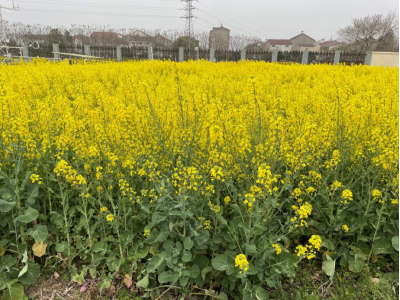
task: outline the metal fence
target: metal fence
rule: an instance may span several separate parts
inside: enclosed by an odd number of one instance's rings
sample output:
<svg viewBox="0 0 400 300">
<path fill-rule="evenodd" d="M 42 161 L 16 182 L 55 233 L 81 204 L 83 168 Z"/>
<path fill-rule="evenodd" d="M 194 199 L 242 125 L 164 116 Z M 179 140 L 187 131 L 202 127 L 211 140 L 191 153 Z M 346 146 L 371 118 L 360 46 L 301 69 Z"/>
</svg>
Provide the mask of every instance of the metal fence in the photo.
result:
<svg viewBox="0 0 400 300">
<path fill-rule="evenodd" d="M 142 60 L 155 59 L 159 60 L 182 61 L 201 59 L 216 62 L 237 62 L 244 59 L 248 60 L 269 62 L 288 63 L 319 64 L 335 64 L 339 63 L 349 65 L 366 64 L 370 64 L 370 55 L 366 53 L 335 51 L 337 52 L 314 52 L 306 50 L 301 52 L 299 51 L 268 51 L 244 50 L 240 51 L 226 50 L 200 49 L 177 49 L 154 47 L 136 47 L 120 46 L 116 47 L 110 46 L 88 46 L 77 45 L 71 46 L 59 45 L 43 45 L 36 49 L 31 47 L 27 48 L 23 51 L 17 50 L 11 52 L 12 56 L 18 56 L 25 52 L 24 56 L 61 59 L 66 57 L 77 58 L 72 55 L 68 57 L 68 54 L 75 54 L 101 58 L 107 60 L 125 61 L 130 60 Z M 63 54 L 59 55 L 53 52 L 59 52 Z"/>
</svg>

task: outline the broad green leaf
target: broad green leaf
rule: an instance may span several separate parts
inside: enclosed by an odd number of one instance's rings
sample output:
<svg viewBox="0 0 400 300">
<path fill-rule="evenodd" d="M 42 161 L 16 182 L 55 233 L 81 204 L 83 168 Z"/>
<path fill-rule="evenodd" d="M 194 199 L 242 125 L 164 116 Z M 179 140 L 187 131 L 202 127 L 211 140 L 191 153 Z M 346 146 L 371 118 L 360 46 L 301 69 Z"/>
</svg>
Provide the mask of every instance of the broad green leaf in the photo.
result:
<svg viewBox="0 0 400 300">
<path fill-rule="evenodd" d="M 28 262 L 27 267 L 28 265 L 28 268 L 26 272 L 19 278 L 19 281 L 25 285 L 29 285 L 34 284 L 37 280 L 39 276 L 40 272 L 40 268 L 39 264 L 31 262 Z"/>
<path fill-rule="evenodd" d="M 328 275 L 332 279 L 335 272 L 335 266 L 336 260 L 332 260 L 330 256 L 328 255 L 326 255 L 326 258 L 327 260 L 323 262 L 322 270 L 324 271 L 326 275 Z"/>
<path fill-rule="evenodd" d="M 18 222 L 26 224 L 36 220 L 39 215 L 39 212 L 35 209 L 30 207 L 26 209 L 23 215 L 19 215 L 18 217 L 14 219 L 14 222 Z"/>
<path fill-rule="evenodd" d="M 209 232 L 204 230 L 204 231 L 199 232 L 199 234 L 195 239 L 196 242 L 198 246 L 200 246 L 207 242 L 209 238 Z"/>
<path fill-rule="evenodd" d="M 33 205 L 35 203 L 35 199 L 38 195 L 38 191 L 39 185 L 34 185 L 34 186 L 29 188 L 28 191 L 27 196 L 27 200 L 25 201 L 31 205 Z"/>
<path fill-rule="evenodd" d="M 68 246 L 68 242 L 66 241 L 62 241 L 64 242 L 57 243 L 55 247 L 56 252 L 61 253 L 67 250 Z"/>
<path fill-rule="evenodd" d="M 22 284 L 20 283 L 13 283 L 10 288 L 3 291 L 3 296 L 2 294 L 1 300 L 23 300 L 24 298 L 24 288 Z"/>
<path fill-rule="evenodd" d="M 2 256 L 0 260 L 0 272 L 6 271 L 8 272 L 10 268 L 16 264 L 17 262 L 17 258 L 13 257 L 10 255 L 4 255 L 6 256 Z"/>
<path fill-rule="evenodd" d="M 192 255 L 190 251 L 183 251 L 182 254 L 182 261 L 186 262 L 190 262 L 192 258 Z"/>
<path fill-rule="evenodd" d="M 186 237 L 184 240 L 184 248 L 187 250 L 191 250 L 194 244 L 194 243 L 191 239 L 190 237 Z"/>
<path fill-rule="evenodd" d="M 190 270 L 190 277 L 193 278 L 197 278 L 200 274 L 200 269 L 198 265 L 192 265 L 191 269 Z"/>
<path fill-rule="evenodd" d="M 212 271 L 212 267 L 211 266 L 207 266 L 201 271 L 201 275 L 204 281 L 205 279 L 205 278 L 207 274 L 208 273 Z"/>
<path fill-rule="evenodd" d="M 256 300 L 268 300 L 269 298 L 269 294 L 265 289 L 260 286 L 253 286 L 253 290 L 252 291 L 254 296 Z"/>
<path fill-rule="evenodd" d="M 228 300 L 228 297 L 226 293 L 222 292 L 219 293 L 219 294 L 212 297 L 212 298 L 220 300 Z"/>
<path fill-rule="evenodd" d="M 46 239 L 48 235 L 48 230 L 46 225 L 42 225 L 38 224 L 39 225 L 35 225 L 34 228 L 29 228 L 26 233 L 28 235 L 32 236 L 36 242 L 44 242 Z"/>
<path fill-rule="evenodd" d="M 10 202 L 0 199 L 0 212 L 6 213 L 9 212 L 15 207 L 16 203 L 17 202 Z"/>
<path fill-rule="evenodd" d="M 22 276 L 27 272 L 28 268 L 28 264 L 26 264 L 21 270 L 18 275 L 18 277 L 21 277 Z"/>
<path fill-rule="evenodd" d="M 121 237 L 121 241 L 123 245 L 123 247 L 127 247 L 133 240 L 134 236 L 133 232 L 129 230 L 126 230 L 122 232 L 120 236 Z"/>
<path fill-rule="evenodd" d="M 253 254 L 257 253 L 257 250 L 256 245 L 248 244 L 246 242 L 245 247 L 246 245 L 246 249 L 249 254 Z"/>
<path fill-rule="evenodd" d="M 373 253 L 376 255 L 381 254 L 386 254 L 390 252 L 391 248 L 391 244 L 390 240 L 385 238 L 382 238 L 378 240 L 375 240 L 372 246 Z"/>
<path fill-rule="evenodd" d="M 392 238 L 392 244 L 393 248 L 397 251 L 399 251 L 399 236 L 396 236 Z"/>
<path fill-rule="evenodd" d="M 107 250 L 107 246 L 106 242 L 102 241 L 95 243 L 93 247 L 93 252 L 97 253 L 101 252 L 106 253 L 108 249 Z"/>
<path fill-rule="evenodd" d="M 364 260 L 356 255 L 355 258 L 349 261 L 349 268 L 351 272 L 357 273 L 361 272 L 364 266 Z"/>
<path fill-rule="evenodd" d="M 230 275 L 233 273 L 234 269 L 234 254 L 233 254 L 229 251 L 228 251 L 223 254 L 220 254 L 216 256 L 216 257 L 212 259 L 211 263 L 214 268 L 215 269 L 219 271 L 226 271 L 227 274 Z"/>
<path fill-rule="evenodd" d="M 190 277 L 188 276 L 181 276 L 179 279 L 179 284 L 183 287 L 187 286 L 188 281 Z"/>
<path fill-rule="evenodd" d="M 167 271 L 161 272 L 159 276 L 158 275 L 158 280 L 160 284 L 169 283 L 175 283 L 179 278 L 179 273 L 173 273 L 173 272 L 169 270 Z"/>
<path fill-rule="evenodd" d="M 148 262 L 147 264 L 147 268 L 146 268 L 148 273 L 152 273 L 156 271 L 163 263 L 165 259 L 165 258 L 164 254 L 157 254 L 151 258 Z"/>
<path fill-rule="evenodd" d="M 140 288 L 145 289 L 148 287 L 149 283 L 149 278 L 148 273 L 146 276 L 136 283 L 136 286 Z"/>
</svg>

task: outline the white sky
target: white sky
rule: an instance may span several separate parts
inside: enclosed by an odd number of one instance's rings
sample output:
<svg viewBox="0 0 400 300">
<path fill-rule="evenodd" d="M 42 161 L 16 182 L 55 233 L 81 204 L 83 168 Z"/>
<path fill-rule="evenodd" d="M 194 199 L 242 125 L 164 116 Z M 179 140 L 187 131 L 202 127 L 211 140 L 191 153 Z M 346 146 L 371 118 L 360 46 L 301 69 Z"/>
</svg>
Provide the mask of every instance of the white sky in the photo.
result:
<svg viewBox="0 0 400 300">
<path fill-rule="evenodd" d="M 350 23 L 352 19 L 378 13 L 385 14 L 391 11 L 399 11 L 399 0 L 338 0 L 332 1 L 322 0 L 199 0 L 193 4 L 197 9 L 194 13 L 197 18 L 194 22 L 194 31 L 208 31 L 221 24 L 230 29 L 232 34 L 242 34 L 256 36 L 263 40 L 269 38 L 280 38 L 285 39 L 293 37 L 303 31 L 316 40 L 334 38 L 338 29 Z M 99 25 L 109 25 L 115 28 L 143 28 L 151 30 L 158 29 L 164 30 L 173 29 L 183 30 L 185 22 L 182 18 L 184 3 L 178 0 L 55 0 L 14 0 L 15 4 L 19 6 L 20 11 L 14 12 L 3 10 L 3 19 L 12 22 L 22 22 L 26 24 L 35 24 L 68 26 L 72 24 Z M 0 6 L 12 6 L 12 0 L 0 0 Z"/>
</svg>

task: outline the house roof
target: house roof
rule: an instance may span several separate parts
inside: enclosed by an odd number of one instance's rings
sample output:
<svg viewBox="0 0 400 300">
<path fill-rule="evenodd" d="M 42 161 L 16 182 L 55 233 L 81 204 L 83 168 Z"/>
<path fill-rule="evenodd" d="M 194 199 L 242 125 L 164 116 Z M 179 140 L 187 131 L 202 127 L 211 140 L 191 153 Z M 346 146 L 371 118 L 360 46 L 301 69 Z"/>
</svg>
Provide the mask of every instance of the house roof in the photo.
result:
<svg viewBox="0 0 400 300">
<path fill-rule="evenodd" d="M 289 39 L 292 40 L 302 35 L 304 35 L 311 39 L 315 41 L 314 39 L 302 32 L 302 33 L 299 34 Z"/>
<path fill-rule="evenodd" d="M 292 44 L 291 40 L 281 39 L 269 39 L 267 42 L 271 43 L 269 44 L 278 45 L 292 45 Z"/>
<path fill-rule="evenodd" d="M 339 44 L 339 42 L 335 40 L 329 40 L 331 41 L 326 41 L 322 43 L 318 44 L 322 47 L 326 47 L 333 46 Z"/>
<path fill-rule="evenodd" d="M 213 30 L 221 30 L 230 31 L 230 30 L 224 27 L 223 28 L 222 22 L 220 27 L 213 27 Z"/>
<path fill-rule="evenodd" d="M 146 37 L 150 37 L 150 35 L 140 30 L 136 30 L 131 33 L 125 36 L 137 36 Z"/>
<path fill-rule="evenodd" d="M 114 32 L 94 32 L 91 34 L 91 38 L 101 37 L 102 38 L 118 38 L 118 34 Z"/>
</svg>

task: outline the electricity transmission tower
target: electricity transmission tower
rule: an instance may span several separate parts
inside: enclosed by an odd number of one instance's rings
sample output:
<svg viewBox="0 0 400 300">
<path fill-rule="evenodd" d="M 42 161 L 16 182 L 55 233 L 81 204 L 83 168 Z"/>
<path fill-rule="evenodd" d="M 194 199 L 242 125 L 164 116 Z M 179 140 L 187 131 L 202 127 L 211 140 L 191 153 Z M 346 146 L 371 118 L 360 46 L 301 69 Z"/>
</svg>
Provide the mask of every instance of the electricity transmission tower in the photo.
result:
<svg viewBox="0 0 400 300">
<path fill-rule="evenodd" d="M 193 17 L 194 19 L 193 10 L 196 9 L 192 3 L 198 0 L 181 0 L 181 1 L 186 3 L 186 4 L 183 10 L 185 11 L 185 16 L 184 14 L 183 18 L 186 19 L 185 24 L 185 34 L 188 38 L 189 42 L 190 41 L 193 35 L 193 19 L 192 21 Z"/>
<path fill-rule="evenodd" d="M 5 27 L 5 22 L 2 16 L 2 9 L 16 11 L 20 9 L 14 5 L 14 0 L 13 2 L 13 7 L 11 8 L 3 6 L 0 3 L 0 63 L 2 59 L 2 57 L 5 57 L 5 59 L 9 58 L 9 52 L 8 54 L 9 46 L 7 45 L 8 41 L 6 34 Z"/>
</svg>

